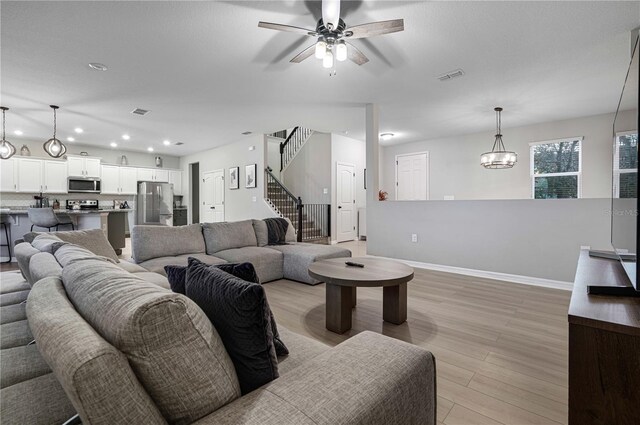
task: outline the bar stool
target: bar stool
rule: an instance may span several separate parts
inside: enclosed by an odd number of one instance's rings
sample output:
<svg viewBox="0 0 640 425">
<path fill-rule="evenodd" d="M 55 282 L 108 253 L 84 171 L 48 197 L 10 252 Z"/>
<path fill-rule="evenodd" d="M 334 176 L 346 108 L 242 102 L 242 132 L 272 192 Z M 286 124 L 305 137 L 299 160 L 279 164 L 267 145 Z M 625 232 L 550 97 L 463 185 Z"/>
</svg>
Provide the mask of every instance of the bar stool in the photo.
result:
<svg viewBox="0 0 640 425">
<path fill-rule="evenodd" d="M 10 216 L 7 214 L 0 214 L 0 224 L 4 229 L 5 236 L 7 244 L 0 244 L 2 247 L 6 246 L 8 251 L 9 257 L 8 261 L 3 262 L 6 263 L 10 263 L 12 258 L 11 248 L 10 225 L 12 221 Z"/>
<path fill-rule="evenodd" d="M 34 226 L 45 228 L 47 228 L 50 232 L 53 227 L 57 232 L 60 225 L 71 225 L 73 231 L 75 229 L 74 225 L 69 216 L 65 214 L 66 217 L 59 219 L 53 211 L 53 208 L 28 208 L 27 212 L 29 219 L 32 223 L 31 230 L 32 232 Z"/>
</svg>

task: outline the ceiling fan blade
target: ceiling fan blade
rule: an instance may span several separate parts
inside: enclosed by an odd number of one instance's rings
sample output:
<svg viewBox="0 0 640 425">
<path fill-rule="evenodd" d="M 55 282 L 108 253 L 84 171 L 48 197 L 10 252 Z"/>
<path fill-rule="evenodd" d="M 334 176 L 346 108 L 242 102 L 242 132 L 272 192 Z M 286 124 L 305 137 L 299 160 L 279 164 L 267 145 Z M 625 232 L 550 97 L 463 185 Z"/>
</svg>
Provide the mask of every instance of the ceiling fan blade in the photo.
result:
<svg viewBox="0 0 640 425">
<path fill-rule="evenodd" d="M 318 34 L 313 30 L 311 30 L 298 27 L 280 24 L 260 21 L 258 24 L 258 27 L 275 30 L 287 32 L 291 32 L 305 35 L 310 36 L 315 36 Z"/>
<path fill-rule="evenodd" d="M 391 33 L 402 31 L 404 30 L 404 23 L 403 19 L 398 19 L 394 20 L 382 21 L 359 25 L 345 29 L 345 34 L 352 33 L 352 35 L 346 35 L 350 39 L 366 38 Z"/>
<path fill-rule="evenodd" d="M 348 46 L 349 46 L 348 51 L 348 59 L 357 64 L 358 65 L 362 65 L 368 62 L 369 60 L 357 47 L 352 44 L 347 42 Z"/>
<path fill-rule="evenodd" d="M 305 49 L 290 60 L 290 62 L 295 63 L 299 63 L 313 55 L 314 55 L 315 51 L 315 44 L 312 45 Z"/>
</svg>

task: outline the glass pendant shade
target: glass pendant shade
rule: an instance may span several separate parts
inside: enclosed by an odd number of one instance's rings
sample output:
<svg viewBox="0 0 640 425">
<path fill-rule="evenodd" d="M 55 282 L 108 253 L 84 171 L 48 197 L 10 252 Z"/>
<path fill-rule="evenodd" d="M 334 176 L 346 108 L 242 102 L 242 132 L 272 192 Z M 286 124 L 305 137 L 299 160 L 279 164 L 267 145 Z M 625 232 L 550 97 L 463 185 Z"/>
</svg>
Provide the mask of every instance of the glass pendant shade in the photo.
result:
<svg viewBox="0 0 640 425">
<path fill-rule="evenodd" d="M 16 152 L 16 148 L 10 142 L 6 140 L 5 133 L 5 112 L 10 108 L 4 107 L 0 107 L 2 111 L 2 139 L 0 142 L 0 159 L 8 159 L 12 157 Z"/>
<path fill-rule="evenodd" d="M 337 43 L 336 48 L 336 60 L 340 61 L 341 62 L 346 60 L 347 58 L 347 48 L 346 44 L 343 39 Z"/>
<path fill-rule="evenodd" d="M 327 51 L 323 59 L 323 67 L 326 68 L 332 68 L 333 66 L 334 61 L 333 59 L 333 55 L 331 51 Z"/>
<path fill-rule="evenodd" d="M 66 153 L 66 147 L 60 140 L 56 138 L 56 110 L 60 107 L 53 105 L 49 105 L 53 109 L 54 115 L 54 128 L 53 137 L 46 141 L 43 145 L 45 152 L 50 156 L 54 158 L 58 158 L 62 156 Z"/>
<path fill-rule="evenodd" d="M 495 140 L 491 151 L 481 154 L 481 165 L 488 169 L 501 169 L 512 168 L 517 161 L 517 154 L 512 151 L 507 151 L 502 140 L 501 127 L 501 114 L 502 108 L 497 107 L 495 108 L 496 114 L 497 133 L 495 136 Z"/>
<path fill-rule="evenodd" d="M 319 38 L 316 44 L 315 49 L 315 57 L 318 59 L 324 59 L 324 58 L 326 54 L 326 42 L 321 38 Z"/>
</svg>

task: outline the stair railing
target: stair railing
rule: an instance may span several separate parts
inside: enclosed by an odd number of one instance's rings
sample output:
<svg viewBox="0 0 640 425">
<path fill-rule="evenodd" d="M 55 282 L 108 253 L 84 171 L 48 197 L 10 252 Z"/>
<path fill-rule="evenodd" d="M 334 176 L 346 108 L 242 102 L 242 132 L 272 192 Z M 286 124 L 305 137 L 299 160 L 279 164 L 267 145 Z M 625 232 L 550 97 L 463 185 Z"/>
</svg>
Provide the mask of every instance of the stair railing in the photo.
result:
<svg viewBox="0 0 640 425">
<path fill-rule="evenodd" d="M 312 132 L 312 130 L 302 127 L 296 126 L 286 139 L 285 141 L 280 143 L 280 154 L 281 164 L 280 171 L 283 171 L 284 169 L 293 158 Z"/>
</svg>

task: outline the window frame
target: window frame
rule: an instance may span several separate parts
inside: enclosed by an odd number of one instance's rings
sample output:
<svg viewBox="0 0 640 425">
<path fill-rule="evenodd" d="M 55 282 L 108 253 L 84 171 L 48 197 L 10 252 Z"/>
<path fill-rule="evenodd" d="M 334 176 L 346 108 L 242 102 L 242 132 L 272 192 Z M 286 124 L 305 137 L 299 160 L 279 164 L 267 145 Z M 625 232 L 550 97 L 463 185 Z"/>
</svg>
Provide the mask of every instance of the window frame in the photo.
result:
<svg viewBox="0 0 640 425">
<path fill-rule="evenodd" d="M 532 142 L 529 143 L 530 168 L 531 188 L 531 199 L 535 199 L 535 178 L 540 177 L 577 176 L 577 198 L 559 198 L 562 199 L 578 199 L 582 198 L 582 160 L 584 136 L 580 136 L 578 137 L 568 137 L 557 139 Z M 576 139 L 579 143 L 578 171 L 574 172 L 548 173 L 544 173 L 534 174 L 534 147 L 539 145 L 550 144 L 556 144 L 564 142 L 576 141 Z"/>
<path fill-rule="evenodd" d="M 624 131 L 615 133 L 614 138 L 614 144 L 615 146 L 613 154 L 613 195 L 615 199 L 619 199 L 620 179 L 620 174 L 631 173 L 638 173 L 638 168 L 630 169 L 619 169 L 619 149 L 620 145 L 618 139 L 623 136 L 634 135 L 638 135 L 638 130 L 631 130 L 629 131 Z M 639 144 L 640 142 L 640 137 L 637 137 Z"/>
</svg>

